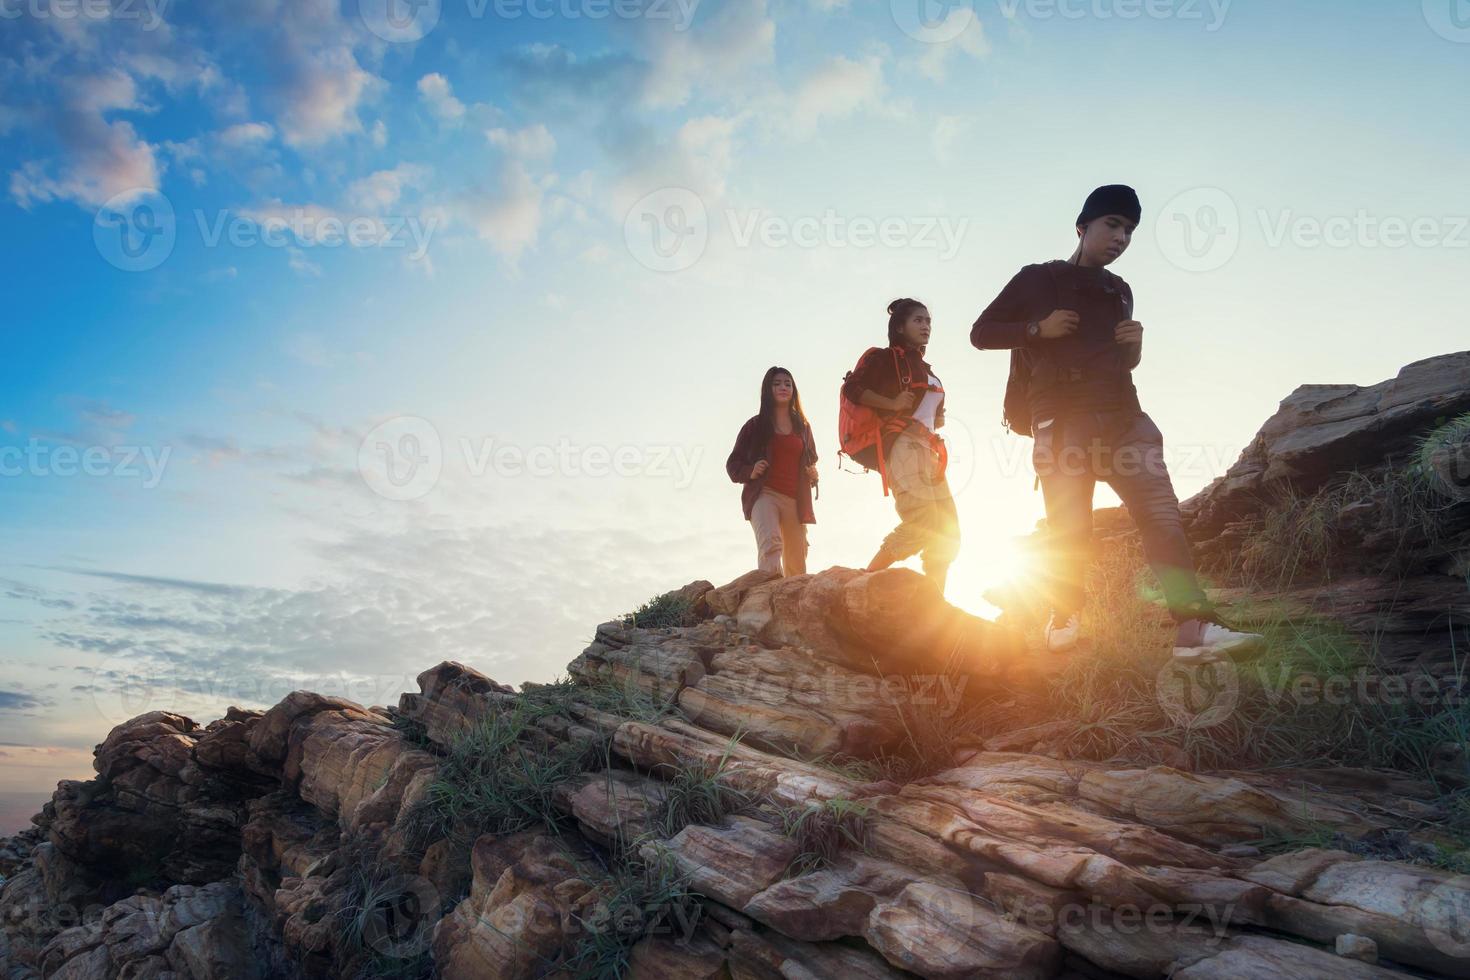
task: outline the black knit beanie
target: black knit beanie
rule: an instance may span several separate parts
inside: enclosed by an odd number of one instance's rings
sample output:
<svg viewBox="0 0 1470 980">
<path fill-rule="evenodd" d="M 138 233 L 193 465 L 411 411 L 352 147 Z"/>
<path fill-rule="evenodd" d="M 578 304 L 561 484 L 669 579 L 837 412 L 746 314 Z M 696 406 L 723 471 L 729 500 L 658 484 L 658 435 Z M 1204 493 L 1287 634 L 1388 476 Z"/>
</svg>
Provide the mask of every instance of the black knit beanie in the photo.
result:
<svg viewBox="0 0 1470 980">
<path fill-rule="evenodd" d="M 1107 185 L 1098 188 L 1089 195 L 1076 221 L 1077 226 L 1083 226 L 1102 216 L 1114 214 L 1127 218 L 1135 224 L 1141 221 L 1141 204 L 1136 193 L 1131 187 L 1124 185 Z"/>
</svg>

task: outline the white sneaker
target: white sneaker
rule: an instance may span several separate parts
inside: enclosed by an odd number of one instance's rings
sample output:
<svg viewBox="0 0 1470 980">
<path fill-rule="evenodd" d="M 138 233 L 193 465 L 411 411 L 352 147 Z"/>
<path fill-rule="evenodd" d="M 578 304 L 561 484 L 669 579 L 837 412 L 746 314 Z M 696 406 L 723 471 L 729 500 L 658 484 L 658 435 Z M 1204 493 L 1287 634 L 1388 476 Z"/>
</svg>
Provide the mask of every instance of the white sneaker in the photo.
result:
<svg viewBox="0 0 1470 980">
<path fill-rule="evenodd" d="M 1203 663 L 1227 660 L 1239 661 L 1252 659 L 1264 649 L 1265 639 L 1262 635 L 1231 630 L 1225 626 L 1201 620 L 1189 620 L 1179 624 L 1173 654 L 1175 661 L 1190 663 Z"/>
<path fill-rule="evenodd" d="M 1057 625 L 1057 614 L 1053 613 L 1045 629 L 1047 649 L 1053 653 L 1067 653 L 1076 647 L 1080 632 L 1080 615 L 1073 613 L 1063 625 Z"/>
</svg>

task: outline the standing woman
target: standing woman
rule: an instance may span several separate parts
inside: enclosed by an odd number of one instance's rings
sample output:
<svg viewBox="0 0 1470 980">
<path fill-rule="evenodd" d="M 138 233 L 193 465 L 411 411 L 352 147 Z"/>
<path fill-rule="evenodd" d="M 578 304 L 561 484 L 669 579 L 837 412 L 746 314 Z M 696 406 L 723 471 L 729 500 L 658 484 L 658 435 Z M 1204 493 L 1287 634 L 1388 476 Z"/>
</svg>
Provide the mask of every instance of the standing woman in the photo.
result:
<svg viewBox="0 0 1470 980">
<path fill-rule="evenodd" d="M 869 353 L 844 383 L 843 395 L 849 400 L 875 409 L 881 420 L 886 476 L 901 524 L 885 538 L 866 570 L 877 571 L 920 552 L 925 575 L 944 593 L 948 569 L 958 554 L 959 532 L 956 507 L 945 477 L 947 453 L 937 431 L 944 423 L 944 388 L 924 357 L 932 326 L 929 310 L 920 301 L 905 297 L 888 305 L 888 348 Z"/>
<path fill-rule="evenodd" d="M 745 518 L 752 523 L 756 540 L 759 569 L 791 576 L 805 574 L 807 550 L 806 525 L 815 523 L 812 490 L 818 479 L 815 442 L 800 403 L 798 391 L 791 373 L 782 367 L 770 367 L 762 382 L 759 414 L 749 419 L 742 427 L 727 462 L 727 472 L 733 482 L 743 484 L 742 503 Z"/>
</svg>

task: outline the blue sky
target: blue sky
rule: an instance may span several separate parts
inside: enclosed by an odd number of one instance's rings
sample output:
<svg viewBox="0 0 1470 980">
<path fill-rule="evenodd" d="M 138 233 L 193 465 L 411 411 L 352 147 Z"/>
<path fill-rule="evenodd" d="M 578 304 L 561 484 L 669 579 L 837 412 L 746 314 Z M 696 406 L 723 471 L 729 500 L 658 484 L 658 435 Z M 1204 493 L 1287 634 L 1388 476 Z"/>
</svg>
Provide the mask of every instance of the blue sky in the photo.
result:
<svg viewBox="0 0 1470 980">
<path fill-rule="evenodd" d="M 949 436 L 965 544 L 950 597 L 969 607 L 1007 569 L 1013 540 L 1041 515 L 1021 442 L 998 427 L 1005 358 L 968 347 L 968 324 L 1020 265 L 1067 254 L 1080 201 L 1095 184 L 1128 181 L 1144 199 L 1144 224 L 1116 270 L 1131 281 L 1147 337 L 1138 388 L 1169 442 L 1181 497 L 1222 472 L 1284 396 L 1301 382 L 1378 382 L 1409 361 L 1463 346 L 1470 96 L 1470 7 L 1461 0 L 1379 3 L 1152 0 L 975 1 L 691 0 L 427 3 L 396 35 L 383 18 L 388 0 L 0 1 L 0 249 L 7 282 L 0 392 L 0 794 L 34 792 L 89 770 L 89 748 L 134 710 L 168 706 L 207 721 L 230 703 L 267 705 L 294 686 L 333 687 L 381 704 L 439 659 L 453 656 L 510 683 L 556 676 L 601 620 L 695 577 L 725 580 L 753 565 L 752 543 L 722 462 L 770 363 L 793 369 L 826 455 L 812 563 L 860 565 L 894 518 L 874 479 L 836 472 L 832 434 L 841 373 L 883 333 L 883 307 L 897 295 L 925 299 L 936 317 L 931 359 L 949 391 Z M 381 473 L 381 448 L 433 458 L 438 480 L 396 489 Z"/>
</svg>

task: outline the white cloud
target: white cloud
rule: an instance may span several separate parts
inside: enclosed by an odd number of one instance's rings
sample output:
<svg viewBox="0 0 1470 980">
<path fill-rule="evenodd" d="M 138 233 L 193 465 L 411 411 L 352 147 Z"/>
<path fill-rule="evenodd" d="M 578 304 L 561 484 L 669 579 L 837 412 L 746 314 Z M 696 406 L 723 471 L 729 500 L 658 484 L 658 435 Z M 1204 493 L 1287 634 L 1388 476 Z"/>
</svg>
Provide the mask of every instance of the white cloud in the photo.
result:
<svg viewBox="0 0 1470 980">
<path fill-rule="evenodd" d="M 527 161 L 544 160 L 553 155 L 556 148 L 556 141 L 545 125 L 540 123 L 513 131 L 502 128 L 491 129 L 485 134 L 491 144 L 502 149 L 515 158 Z"/>
<path fill-rule="evenodd" d="M 698 24 L 685 30 L 670 30 L 667 21 L 650 21 L 642 37 L 650 62 L 642 93 L 642 102 L 651 107 L 676 107 L 688 102 L 697 87 L 727 95 L 731 88 L 745 84 L 751 77 L 760 78 L 759 68 L 773 64 L 776 32 L 776 23 L 768 14 L 766 0 L 728 0 Z"/>
<path fill-rule="evenodd" d="M 270 124 L 261 122 L 247 122 L 230 126 L 220 132 L 217 138 L 222 146 L 236 148 L 268 142 L 274 136 L 275 130 Z"/>
<path fill-rule="evenodd" d="M 463 103 L 453 95 L 451 85 L 444 75 L 437 73 L 431 73 L 420 78 L 417 87 L 421 99 L 433 115 L 442 122 L 454 124 L 463 119 L 466 110 Z"/>
<path fill-rule="evenodd" d="M 386 145 L 388 138 L 388 128 L 383 120 L 377 120 L 374 124 L 370 133 L 371 139 L 375 147 L 382 148 Z"/>
<path fill-rule="evenodd" d="M 283 140 L 291 146 L 316 146 L 341 136 L 362 130 L 357 111 L 358 103 L 381 82 L 378 78 L 360 67 L 349 46 L 323 46 L 309 51 L 301 51 L 285 59 L 279 70 L 281 109 L 278 121 Z M 288 43 L 285 49 L 295 51 L 298 45 Z"/>
<path fill-rule="evenodd" d="M 153 146 L 141 139 L 131 122 L 124 120 L 109 121 L 103 113 L 142 110 L 133 78 L 122 72 L 114 70 L 76 79 L 62 89 L 62 104 L 51 117 L 65 154 L 65 162 L 55 174 L 48 165 L 39 161 L 28 161 L 10 175 L 10 193 L 22 208 L 53 200 L 70 200 L 85 206 L 97 206 L 120 194 L 158 190 L 160 171 Z"/>
<path fill-rule="evenodd" d="M 380 213 L 398 203 L 406 187 L 422 187 L 431 170 L 422 164 L 403 163 L 390 170 L 378 171 L 349 185 L 346 194 L 347 204 L 365 214 Z"/>
<path fill-rule="evenodd" d="M 700 176 L 696 179 L 715 197 L 723 196 L 727 177 L 732 167 L 733 139 L 738 123 L 736 119 L 716 116 L 704 116 L 687 120 L 680 128 L 676 136 L 676 143 L 691 170 Z"/>
<path fill-rule="evenodd" d="M 849 116 L 865 106 L 879 107 L 886 92 L 883 76 L 882 58 L 875 54 L 854 61 L 842 55 L 832 58 L 805 79 L 790 97 L 790 123 L 799 130 L 811 129 L 824 119 L 836 119 Z"/>
<path fill-rule="evenodd" d="M 932 40 L 924 45 L 924 53 L 917 59 L 916 66 L 920 73 L 935 81 L 943 81 L 953 56 L 961 54 L 977 59 L 987 56 L 991 49 L 979 17 L 970 6 L 958 6 L 949 10 L 942 24 L 936 25 L 933 32 L 938 40 Z"/>
<path fill-rule="evenodd" d="M 711 207 L 725 195 L 728 177 L 733 163 L 734 136 L 740 125 L 740 119 L 710 115 L 690 119 L 680 125 L 670 139 L 652 141 L 642 144 L 623 172 L 614 178 L 598 203 L 614 221 L 622 222 L 634 203 L 648 194 L 666 188 L 682 188 L 691 191 Z M 589 181 L 578 179 L 576 186 L 580 194 L 597 194 Z"/>
<path fill-rule="evenodd" d="M 321 266 L 309 260 L 304 252 L 299 248 L 292 246 L 287 248 L 289 266 L 292 271 L 307 277 L 318 278 L 324 274 Z"/>
<path fill-rule="evenodd" d="M 241 217 L 267 228 L 276 228 L 288 230 L 299 240 L 307 244 L 315 244 L 324 227 L 333 227 L 331 222 L 340 222 L 344 217 L 335 209 L 314 203 L 291 205 L 275 200 L 260 205 L 239 209 Z"/>
<path fill-rule="evenodd" d="M 620 530 L 578 530 L 524 524 L 435 526 L 425 519 L 369 531 L 348 531 L 330 543 L 310 543 L 327 571 L 297 586 L 271 588 L 116 572 L 103 568 L 58 568 L 103 587 L 65 594 L 29 587 L 16 600 L 58 610 L 36 629 L 57 650 L 83 654 L 75 670 L 82 710 L 123 706 L 114 688 L 147 676 L 149 704 L 127 701 L 127 714 L 167 708 L 206 722 L 230 704 L 267 708 L 298 688 L 342 696 L 364 704 L 395 703 L 400 691 L 417 691 L 416 674 L 445 659 L 465 662 L 504 682 L 551 681 L 582 650 L 595 625 L 678 583 L 668 563 L 648 562 L 616 576 L 588 575 L 588 569 L 616 567 L 627 554 L 677 554 L 683 562 L 698 562 L 711 551 L 701 537 L 653 538 Z M 356 471 L 305 473 L 303 477 L 329 492 L 362 480 Z M 93 717 L 102 730 L 123 718 Z M 57 708 L 80 714 L 72 703 Z"/>
<path fill-rule="evenodd" d="M 495 190 L 476 189 L 460 197 L 458 213 L 474 230 L 478 237 L 489 244 L 499 254 L 514 264 L 525 249 L 536 243 L 541 225 L 545 186 L 532 177 L 520 161 L 513 159 L 507 161 L 502 170 L 498 186 Z"/>
</svg>

